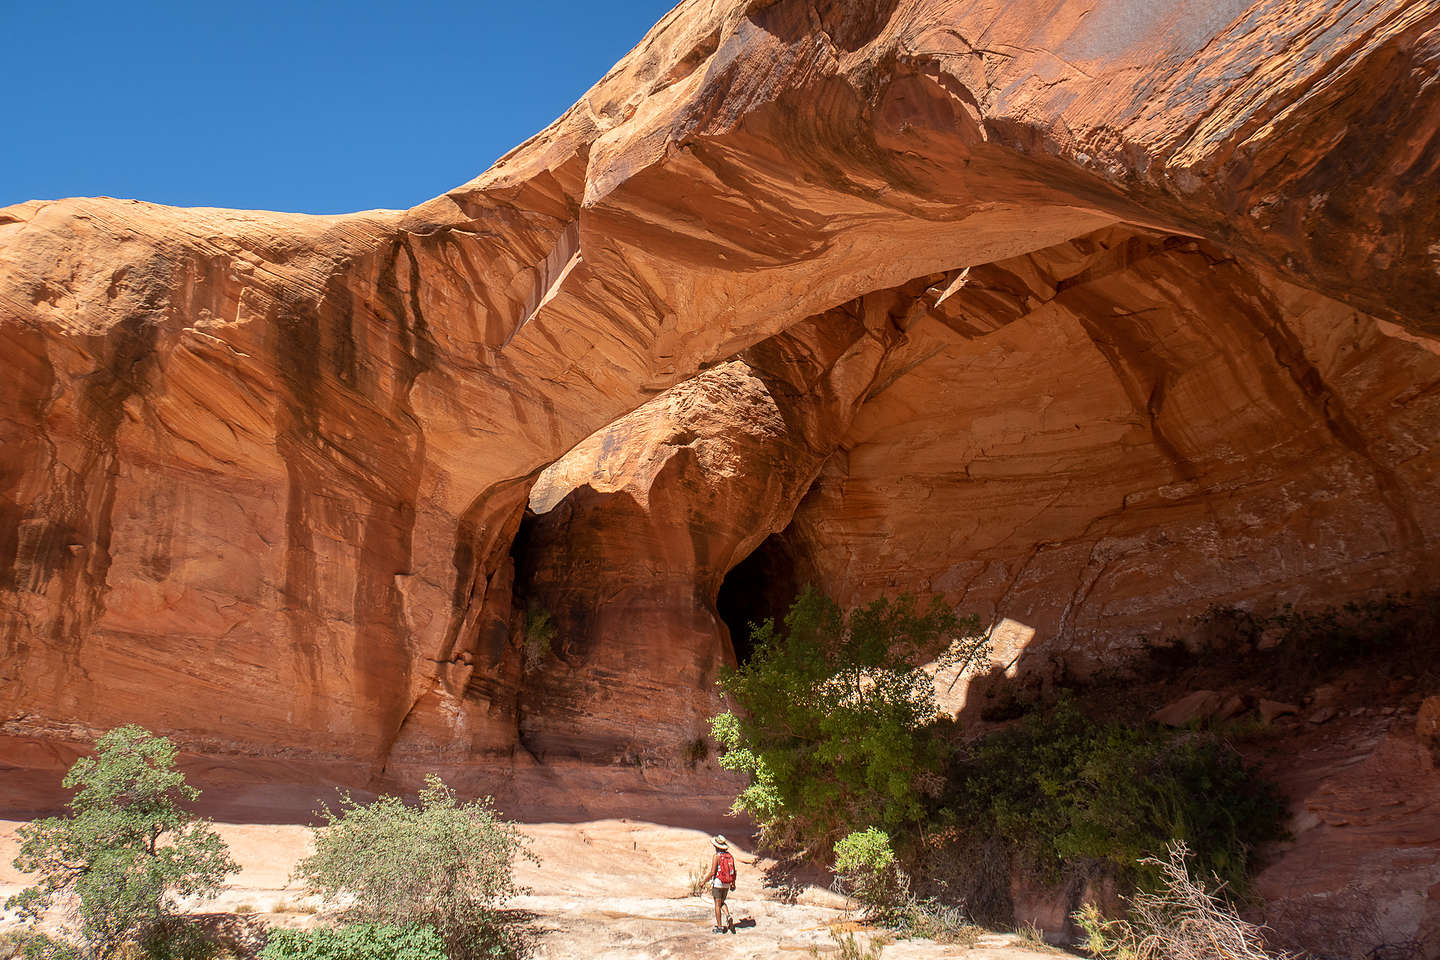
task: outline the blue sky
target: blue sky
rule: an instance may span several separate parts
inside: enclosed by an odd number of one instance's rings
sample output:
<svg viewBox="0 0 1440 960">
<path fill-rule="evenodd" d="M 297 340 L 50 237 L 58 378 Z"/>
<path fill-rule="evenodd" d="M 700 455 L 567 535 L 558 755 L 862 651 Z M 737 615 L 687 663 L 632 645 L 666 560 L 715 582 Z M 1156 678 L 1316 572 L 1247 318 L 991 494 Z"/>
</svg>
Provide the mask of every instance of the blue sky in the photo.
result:
<svg viewBox="0 0 1440 960">
<path fill-rule="evenodd" d="M 610 68 L 673 4 L 673 0 L 533 0 L 445 2 L 426 0 L 286 2 L 0 0 L 0 206 L 31 199 L 105 195 L 165 203 L 326 213 L 412 206 L 478 175 L 495 159 L 554 119 Z"/>
</svg>

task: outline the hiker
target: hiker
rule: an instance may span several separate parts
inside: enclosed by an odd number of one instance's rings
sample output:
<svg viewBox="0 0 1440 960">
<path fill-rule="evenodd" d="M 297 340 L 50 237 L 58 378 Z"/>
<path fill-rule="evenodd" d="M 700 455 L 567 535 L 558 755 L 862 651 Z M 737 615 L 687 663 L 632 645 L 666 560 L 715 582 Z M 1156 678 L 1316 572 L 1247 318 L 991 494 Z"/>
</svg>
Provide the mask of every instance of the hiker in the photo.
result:
<svg viewBox="0 0 1440 960">
<path fill-rule="evenodd" d="M 715 916 L 714 933 L 735 932 L 735 924 L 729 908 L 726 904 L 727 893 L 736 888 L 736 869 L 734 856 L 728 851 L 728 841 L 721 835 L 717 835 L 711 839 L 715 850 L 710 870 L 701 883 L 708 882 L 714 902 Z M 722 924 L 722 909 L 725 922 Z"/>
</svg>

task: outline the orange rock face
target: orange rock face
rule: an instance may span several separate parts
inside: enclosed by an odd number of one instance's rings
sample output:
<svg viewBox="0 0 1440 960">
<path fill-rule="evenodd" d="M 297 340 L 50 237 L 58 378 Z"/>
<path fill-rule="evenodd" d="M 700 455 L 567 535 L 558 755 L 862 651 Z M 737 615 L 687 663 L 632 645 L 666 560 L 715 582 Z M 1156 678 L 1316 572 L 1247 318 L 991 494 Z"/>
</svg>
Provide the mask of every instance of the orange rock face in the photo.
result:
<svg viewBox="0 0 1440 960">
<path fill-rule="evenodd" d="M 676 757 L 709 707 L 714 667 L 732 655 L 714 605 L 724 577 L 772 532 L 787 561 L 847 600 L 895 589 L 936 591 L 964 608 L 1021 623 L 1032 662 L 1103 663 L 1137 635 L 1217 600 L 1332 598 L 1422 584 L 1435 562 L 1440 364 L 1436 169 L 1438 13 L 1430 3 L 985 2 L 684 3 L 563 117 L 477 179 L 415 209 L 328 217 L 171 208 L 107 199 L 24 204 L 0 212 L 0 685 L 6 733 L 61 739 L 129 720 L 177 735 L 196 750 L 358 763 L 377 773 L 435 761 L 504 763 L 517 752 L 610 759 L 640 750 Z M 527 663 L 523 614 L 534 606 L 555 616 L 552 649 Z"/>
<path fill-rule="evenodd" d="M 1439 412 L 1440 358 L 1383 322 L 1199 242 L 1112 229 L 971 271 L 963 283 L 917 305 L 906 348 L 892 357 L 905 371 L 863 404 L 853 427 L 796 514 L 790 534 L 831 592 L 851 600 L 898 588 L 934 592 L 987 618 L 1010 618 L 1031 628 L 1019 668 L 1048 670 L 1057 661 L 1079 674 L 1128 655 L 1143 635 L 1160 636 L 1183 617 L 1216 603 L 1327 602 L 1365 592 L 1433 587 L 1433 546 L 1440 535 L 1436 456 L 1429 434 Z"/>
<path fill-rule="evenodd" d="M 715 668 L 734 659 L 715 605 L 724 576 L 765 539 L 785 526 L 828 455 L 837 447 L 896 333 L 879 297 L 872 305 L 854 302 L 776 336 L 733 361 L 711 368 L 586 439 L 541 475 L 529 498 L 532 512 L 518 546 L 521 593 L 529 610 L 550 614 L 556 637 L 547 649 L 530 651 L 520 729 L 525 746 L 541 755 L 616 756 L 667 752 L 677 743 L 705 742 L 707 718 L 722 710 L 714 691 Z"/>
</svg>

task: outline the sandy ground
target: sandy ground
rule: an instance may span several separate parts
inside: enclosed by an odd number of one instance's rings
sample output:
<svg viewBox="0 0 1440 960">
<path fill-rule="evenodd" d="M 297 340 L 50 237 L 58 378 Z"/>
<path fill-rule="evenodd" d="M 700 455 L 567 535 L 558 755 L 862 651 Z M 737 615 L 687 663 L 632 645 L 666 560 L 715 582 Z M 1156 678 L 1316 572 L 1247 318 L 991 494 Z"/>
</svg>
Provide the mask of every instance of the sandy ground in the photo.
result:
<svg viewBox="0 0 1440 960">
<path fill-rule="evenodd" d="M 518 879 L 532 890 L 512 905 L 533 915 L 539 935 L 536 960 L 624 960 L 644 958 L 760 958 L 809 956 L 812 946 L 825 956 L 839 952 L 830 933 L 856 929 L 840 898 L 813 884 L 785 891 L 764 886 L 765 861 L 759 860 L 734 836 L 740 885 L 731 898 L 732 912 L 742 926 L 733 936 L 712 933 L 713 913 L 709 899 L 689 896 L 690 876 L 709 862 L 709 834 L 727 828 L 724 822 L 685 827 L 619 819 L 524 825 L 540 863 L 522 863 Z M 292 866 L 307 848 L 309 829 L 297 824 L 216 823 L 216 827 L 243 868 L 217 901 L 205 910 L 257 916 L 268 924 L 301 928 L 319 922 L 311 900 L 288 880 Z M 882 947 L 885 960 L 962 957 L 972 960 L 1035 960 L 1033 949 L 1013 935 L 985 935 L 974 948 L 907 940 Z M 24 879 L 13 868 L 18 820 L 0 820 L 0 900 L 21 889 Z M 856 936 L 863 944 L 873 933 L 861 928 Z M 0 929 L 14 926 L 13 918 L 5 914 Z"/>
</svg>

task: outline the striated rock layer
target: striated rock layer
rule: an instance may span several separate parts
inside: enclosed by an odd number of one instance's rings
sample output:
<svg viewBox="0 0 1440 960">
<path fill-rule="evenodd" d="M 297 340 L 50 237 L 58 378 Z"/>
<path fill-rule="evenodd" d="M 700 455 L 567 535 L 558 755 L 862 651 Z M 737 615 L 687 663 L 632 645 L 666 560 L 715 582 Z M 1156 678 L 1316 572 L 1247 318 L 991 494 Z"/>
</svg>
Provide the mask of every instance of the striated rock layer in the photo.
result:
<svg viewBox="0 0 1440 960">
<path fill-rule="evenodd" d="M 714 605 L 725 575 L 763 539 L 845 599 L 908 587 L 1011 621 L 1031 658 L 1098 662 L 1136 633 L 1217 599 L 1324 599 L 1421 584 L 1434 567 L 1440 256 L 1436 254 L 1439 10 L 1427 2 L 994 2 L 684 2 L 563 117 L 473 181 L 413 210 L 321 217 L 162 207 L 109 199 L 29 203 L 0 211 L 0 445 L 0 699 L 5 733 L 62 739 L 130 720 L 178 735 L 195 750 L 359 763 L 376 775 L 434 761 L 503 761 L 524 744 L 538 756 L 679 755 L 707 706 L 714 666 L 732 655 Z M 558 629 L 549 653 L 526 663 L 524 619 L 531 607 L 550 610 Z"/>
<path fill-rule="evenodd" d="M 852 601 L 899 588 L 934 593 L 989 620 L 1011 619 L 998 658 L 1010 669 L 1084 673 L 1125 659 L 1144 636 L 1158 637 L 1184 617 L 1217 603 L 1272 606 L 1433 587 L 1435 546 L 1440 537 L 1440 467 L 1432 439 L 1440 411 L 1440 358 L 1392 325 L 1200 241 L 1111 228 L 1020 257 L 977 267 L 940 293 L 915 300 L 905 349 L 892 354 L 884 388 L 873 393 L 794 518 L 788 537 L 831 593 Z"/>
</svg>

